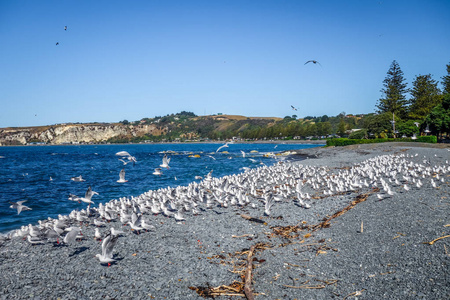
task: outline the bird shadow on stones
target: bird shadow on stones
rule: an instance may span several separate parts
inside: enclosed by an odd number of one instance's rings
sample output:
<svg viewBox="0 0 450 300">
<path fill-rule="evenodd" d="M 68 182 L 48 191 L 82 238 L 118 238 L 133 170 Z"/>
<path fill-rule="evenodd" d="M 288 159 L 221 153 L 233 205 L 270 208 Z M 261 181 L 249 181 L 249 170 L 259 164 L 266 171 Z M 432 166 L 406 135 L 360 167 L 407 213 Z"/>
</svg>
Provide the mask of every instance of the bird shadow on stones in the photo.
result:
<svg viewBox="0 0 450 300">
<path fill-rule="evenodd" d="M 71 254 L 69 254 L 69 257 L 74 257 L 72 256 L 78 255 L 83 252 L 89 249 L 89 247 L 88 247 L 82 246 L 84 247 L 79 247 L 75 249 L 75 251 Z"/>
</svg>

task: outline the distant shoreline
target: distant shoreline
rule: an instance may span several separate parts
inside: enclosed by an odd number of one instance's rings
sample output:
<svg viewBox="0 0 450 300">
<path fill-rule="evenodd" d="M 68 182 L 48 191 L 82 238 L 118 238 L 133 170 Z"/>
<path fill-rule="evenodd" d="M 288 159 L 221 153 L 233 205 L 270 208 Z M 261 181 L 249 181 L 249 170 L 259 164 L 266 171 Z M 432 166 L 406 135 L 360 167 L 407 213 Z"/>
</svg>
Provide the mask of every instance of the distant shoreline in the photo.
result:
<svg viewBox="0 0 450 300">
<path fill-rule="evenodd" d="M 38 144 L 16 145 L 0 145 L 0 147 L 12 147 L 35 146 L 84 146 L 121 145 L 141 145 L 164 144 L 223 144 L 228 142 L 226 141 L 190 141 L 186 142 L 160 142 L 138 143 L 111 143 L 107 144 L 103 143 L 81 144 Z M 273 140 L 265 140 L 263 141 L 237 141 L 232 143 L 239 144 L 305 144 L 322 145 L 326 145 L 326 140 Z"/>
</svg>

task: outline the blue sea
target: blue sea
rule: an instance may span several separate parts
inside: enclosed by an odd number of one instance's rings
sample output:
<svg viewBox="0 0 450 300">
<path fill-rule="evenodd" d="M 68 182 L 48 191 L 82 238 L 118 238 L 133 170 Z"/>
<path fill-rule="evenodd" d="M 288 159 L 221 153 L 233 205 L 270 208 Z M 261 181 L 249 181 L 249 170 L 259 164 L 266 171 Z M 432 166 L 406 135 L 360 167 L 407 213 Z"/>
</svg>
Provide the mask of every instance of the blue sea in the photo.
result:
<svg viewBox="0 0 450 300">
<path fill-rule="evenodd" d="M 68 196 L 72 194 L 82 197 L 90 185 L 99 195 L 93 195 L 94 206 L 122 197 L 137 196 L 147 191 L 188 184 L 196 180 L 195 176 L 204 176 L 213 169 L 213 177 L 218 177 L 243 172 L 243 167 L 256 168 L 262 164 L 271 165 L 276 163 L 276 158 L 263 156 L 270 152 L 276 153 L 288 150 L 316 147 L 322 145 L 302 144 L 246 144 L 234 143 L 216 153 L 217 148 L 224 144 L 208 143 L 184 143 L 180 144 L 138 144 L 104 145 L 34 146 L 0 147 L 0 232 L 4 233 L 28 224 L 34 224 L 48 217 L 55 218 L 60 214 L 68 214 L 73 210 L 85 209 L 88 204 L 69 201 Z M 115 154 L 120 151 L 126 151 L 137 159 L 137 163 L 124 165 Z M 162 176 L 153 176 L 154 169 L 160 166 L 165 151 L 170 158 L 170 169 L 162 169 Z M 28 200 L 23 204 L 33 209 L 21 212 L 19 216 L 16 210 L 10 208 L 10 202 Z M 126 183 L 117 183 L 122 167 L 126 173 Z M 86 181 L 76 182 L 70 178 L 81 175 Z M 240 151 L 247 153 L 245 159 Z"/>
</svg>

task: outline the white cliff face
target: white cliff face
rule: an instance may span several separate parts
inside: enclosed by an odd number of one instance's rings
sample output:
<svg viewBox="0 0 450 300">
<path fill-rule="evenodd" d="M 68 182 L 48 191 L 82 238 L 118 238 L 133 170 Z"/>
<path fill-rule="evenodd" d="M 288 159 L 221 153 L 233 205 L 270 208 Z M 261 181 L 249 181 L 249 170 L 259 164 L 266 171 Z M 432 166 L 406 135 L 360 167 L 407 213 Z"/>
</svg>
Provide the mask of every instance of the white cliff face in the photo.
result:
<svg viewBox="0 0 450 300">
<path fill-rule="evenodd" d="M 148 134 L 158 135 L 162 132 L 157 129 L 155 125 L 133 125 L 111 124 L 106 125 L 98 124 L 93 125 L 73 124 L 68 125 L 57 125 L 48 127 L 16 128 L 10 128 L 0 129 L 0 145 L 22 144 L 23 145 L 33 142 L 42 142 L 50 144 L 90 143 L 98 143 L 107 141 L 108 139 L 121 136 L 130 137 L 142 136 Z"/>
</svg>

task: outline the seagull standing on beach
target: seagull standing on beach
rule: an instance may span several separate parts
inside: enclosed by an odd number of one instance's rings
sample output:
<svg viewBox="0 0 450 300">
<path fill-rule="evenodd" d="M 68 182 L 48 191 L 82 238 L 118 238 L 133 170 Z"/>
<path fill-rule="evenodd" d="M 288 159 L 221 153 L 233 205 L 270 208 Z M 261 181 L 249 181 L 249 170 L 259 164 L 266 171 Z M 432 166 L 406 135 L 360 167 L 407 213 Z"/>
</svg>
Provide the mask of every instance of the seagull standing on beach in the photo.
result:
<svg viewBox="0 0 450 300">
<path fill-rule="evenodd" d="M 123 183 L 128 181 L 129 180 L 125 180 L 125 171 L 126 170 L 122 169 L 119 174 L 119 180 L 116 181 L 119 183 Z"/>
<path fill-rule="evenodd" d="M 81 229 L 78 227 L 72 227 L 71 229 L 66 235 L 63 240 L 65 244 L 69 244 L 74 242 L 79 234 L 81 233 Z"/>
</svg>

